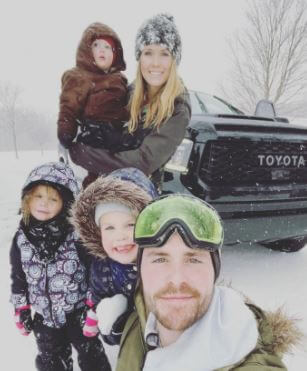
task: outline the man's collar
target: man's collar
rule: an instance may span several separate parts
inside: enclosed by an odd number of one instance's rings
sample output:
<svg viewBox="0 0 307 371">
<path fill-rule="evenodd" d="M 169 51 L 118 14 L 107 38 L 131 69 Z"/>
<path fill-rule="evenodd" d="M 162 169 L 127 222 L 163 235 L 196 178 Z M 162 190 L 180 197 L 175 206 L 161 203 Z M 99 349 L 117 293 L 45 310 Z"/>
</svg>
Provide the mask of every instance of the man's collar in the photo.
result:
<svg viewBox="0 0 307 371">
<path fill-rule="evenodd" d="M 153 349 L 159 347 L 160 343 L 159 336 L 157 328 L 157 320 L 155 316 L 152 312 L 150 312 L 145 326 L 144 337 L 145 341 L 149 348 Z"/>
</svg>

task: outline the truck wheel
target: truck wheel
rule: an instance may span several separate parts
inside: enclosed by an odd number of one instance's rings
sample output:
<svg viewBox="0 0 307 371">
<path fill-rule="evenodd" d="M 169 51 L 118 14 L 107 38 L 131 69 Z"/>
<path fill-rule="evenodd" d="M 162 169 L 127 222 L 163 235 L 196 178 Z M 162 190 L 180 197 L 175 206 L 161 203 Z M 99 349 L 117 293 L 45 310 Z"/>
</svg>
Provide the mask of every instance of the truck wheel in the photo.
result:
<svg viewBox="0 0 307 371">
<path fill-rule="evenodd" d="M 300 237 L 289 238 L 266 243 L 262 244 L 266 247 L 272 250 L 277 251 L 290 253 L 292 252 L 296 252 L 302 249 L 306 244 L 307 246 L 307 236 L 298 236 Z"/>
</svg>

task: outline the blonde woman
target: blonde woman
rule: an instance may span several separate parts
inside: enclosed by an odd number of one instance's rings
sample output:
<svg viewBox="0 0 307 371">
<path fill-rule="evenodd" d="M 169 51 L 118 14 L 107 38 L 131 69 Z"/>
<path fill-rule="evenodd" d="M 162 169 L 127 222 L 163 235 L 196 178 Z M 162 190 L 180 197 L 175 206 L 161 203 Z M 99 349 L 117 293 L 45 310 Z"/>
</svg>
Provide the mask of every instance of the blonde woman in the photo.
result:
<svg viewBox="0 0 307 371">
<path fill-rule="evenodd" d="M 118 168 L 135 167 L 141 170 L 147 175 L 151 175 L 154 182 L 158 185 L 161 178 L 161 170 L 163 166 L 170 158 L 184 137 L 186 128 L 190 120 L 191 112 L 188 94 L 177 72 L 177 67 L 181 58 L 181 39 L 172 16 L 164 14 L 158 14 L 143 23 L 138 32 L 136 38 L 135 55 L 138 62 L 136 80 L 131 88 L 130 109 L 130 120 L 128 124 L 128 133 L 123 136 L 123 150 L 113 153 L 107 150 L 91 148 L 80 143 L 74 143 L 69 150 L 73 162 L 96 174 L 108 173 Z"/>
</svg>

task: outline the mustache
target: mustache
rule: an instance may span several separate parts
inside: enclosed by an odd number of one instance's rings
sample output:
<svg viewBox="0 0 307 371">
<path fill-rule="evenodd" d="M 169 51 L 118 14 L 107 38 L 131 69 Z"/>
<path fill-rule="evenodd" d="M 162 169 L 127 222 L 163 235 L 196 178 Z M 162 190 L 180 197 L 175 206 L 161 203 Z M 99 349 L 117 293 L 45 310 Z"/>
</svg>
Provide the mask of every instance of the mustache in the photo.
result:
<svg viewBox="0 0 307 371">
<path fill-rule="evenodd" d="M 158 298 L 162 296 L 173 295 L 174 295 L 178 294 L 191 296 L 196 297 L 200 297 L 200 295 L 199 291 L 193 288 L 186 283 L 182 282 L 177 288 L 173 283 L 170 283 L 165 287 L 158 291 L 153 297 Z"/>
</svg>

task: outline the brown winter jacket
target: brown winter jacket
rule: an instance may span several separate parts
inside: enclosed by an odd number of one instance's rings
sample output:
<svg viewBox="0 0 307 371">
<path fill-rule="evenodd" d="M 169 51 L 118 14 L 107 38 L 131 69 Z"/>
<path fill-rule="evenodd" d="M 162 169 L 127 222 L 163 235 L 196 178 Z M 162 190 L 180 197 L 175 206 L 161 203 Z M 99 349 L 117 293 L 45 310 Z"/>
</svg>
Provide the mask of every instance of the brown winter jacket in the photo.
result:
<svg viewBox="0 0 307 371">
<path fill-rule="evenodd" d="M 125 70 L 126 66 L 123 56 L 122 46 L 119 38 L 115 32 L 108 26 L 100 23 L 92 23 L 84 32 L 78 47 L 76 57 L 76 67 L 65 72 L 62 77 L 62 91 L 60 97 L 60 108 L 58 120 L 58 138 L 62 145 L 68 148 L 76 136 L 78 128 L 78 122 L 87 119 L 97 122 L 101 122 L 105 121 L 115 123 L 128 120 L 127 99 L 127 79 L 120 71 Z M 116 57 L 109 72 L 106 73 L 95 64 L 91 48 L 92 42 L 96 39 L 104 36 L 109 36 L 114 40 L 116 47 L 115 53 Z"/>
<path fill-rule="evenodd" d="M 106 150 L 98 148 L 94 148 L 78 143 L 74 143 L 69 150 L 72 161 L 91 172 L 96 173 L 104 174 L 120 168 L 131 167 L 135 167 L 141 170 L 147 175 L 151 175 L 156 171 L 165 165 L 165 164 L 175 152 L 177 147 L 182 141 L 185 135 L 185 132 L 190 120 L 191 114 L 190 100 L 187 92 L 175 99 L 174 110 L 173 115 L 162 123 L 159 129 L 153 129 L 146 135 L 139 148 L 115 153 L 111 153 Z"/>
</svg>

